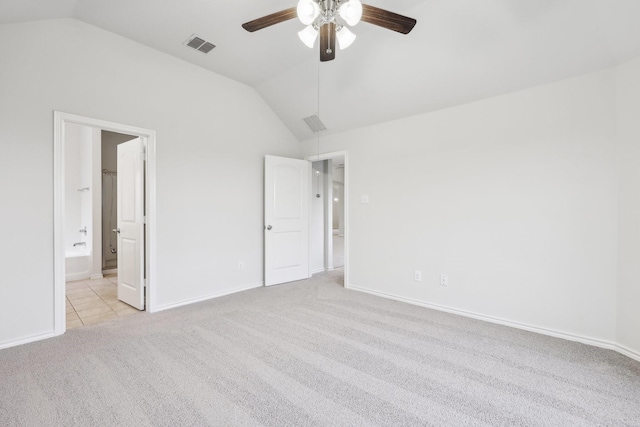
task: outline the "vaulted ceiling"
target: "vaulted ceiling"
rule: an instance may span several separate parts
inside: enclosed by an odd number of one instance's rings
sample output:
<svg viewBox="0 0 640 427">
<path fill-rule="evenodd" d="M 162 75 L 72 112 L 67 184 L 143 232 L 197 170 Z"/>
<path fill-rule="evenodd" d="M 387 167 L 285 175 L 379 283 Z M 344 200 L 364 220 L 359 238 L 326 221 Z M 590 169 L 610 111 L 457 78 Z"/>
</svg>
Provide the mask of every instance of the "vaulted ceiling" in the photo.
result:
<svg viewBox="0 0 640 427">
<path fill-rule="evenodd" d="M 640 55 L 640 0 L 363 0 L 368 4 L 415 18 L 418 22 L 411 34 L 403 35 L 364 23 L 352 28 L 358 39 L 346 50 L 338 52 L 334 61 L 319 64 L 318 49 L 307 49 L 295 34 L 305 27 L 295 19 L 252 33 L 242 30 L 241 23 L 296 5 L 297 0 L 191 0 L 169 1 L 145 0 L 0 0 L 0 24 L 43 19 L 70 17 L 86 22 L 254 87 L 298 138 L 303 141 L 313 136 L 301 118 L 318 113 L 331 133 L 452 106 L 559 80 L 616 64 Z M 186 47 L 184 43 L 194 33 L 218 46 L 207 55 Z"/>
</svg>

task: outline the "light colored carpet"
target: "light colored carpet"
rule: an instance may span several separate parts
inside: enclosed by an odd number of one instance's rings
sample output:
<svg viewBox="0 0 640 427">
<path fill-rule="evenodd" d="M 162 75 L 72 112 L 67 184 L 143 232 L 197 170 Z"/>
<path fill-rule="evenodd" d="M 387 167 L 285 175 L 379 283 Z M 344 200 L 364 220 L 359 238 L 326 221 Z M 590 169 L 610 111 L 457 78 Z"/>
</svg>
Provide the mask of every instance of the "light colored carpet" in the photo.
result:
<svg viewBox="0 0 640 427">
<path fill-rule="evenodd" d="M 160 313 L 133 316 L 70 331 L 60 337 L 0 351 L 0 426 L 154 426 L 255 425 L 278 426 L 346 425 L 599 426 L 640 426 L 640 364 L 614 352 L 434 311 L 343 289 L 340 283 L 341 271 L 332 271 L 308 281 L 258 289 Z"/>
</svg>

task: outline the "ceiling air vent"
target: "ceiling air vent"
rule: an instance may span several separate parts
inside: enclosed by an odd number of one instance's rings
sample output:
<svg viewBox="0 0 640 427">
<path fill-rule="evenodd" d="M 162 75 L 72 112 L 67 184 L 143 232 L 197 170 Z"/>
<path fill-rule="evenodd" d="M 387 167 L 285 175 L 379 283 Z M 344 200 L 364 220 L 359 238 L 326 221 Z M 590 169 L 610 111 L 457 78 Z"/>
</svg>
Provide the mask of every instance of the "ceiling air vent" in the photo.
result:
<svg viewBox="0 0 640 427">
<path fill-rule="evenodd" d="M 303 118 L 303 119 L 312 132 L 317 132 L 327 130 L 326 126 L 324 125 L 318 116 L 319 115 L 314 115 L 307 117 Z"/>
<path fill-rule="evenodd" d="M 194 34 L 185 42 L 185 45 L 197 50 L 206 54 L 208 53 L 216 47 L 215 45 L 199 37 Z"/>
</svg>

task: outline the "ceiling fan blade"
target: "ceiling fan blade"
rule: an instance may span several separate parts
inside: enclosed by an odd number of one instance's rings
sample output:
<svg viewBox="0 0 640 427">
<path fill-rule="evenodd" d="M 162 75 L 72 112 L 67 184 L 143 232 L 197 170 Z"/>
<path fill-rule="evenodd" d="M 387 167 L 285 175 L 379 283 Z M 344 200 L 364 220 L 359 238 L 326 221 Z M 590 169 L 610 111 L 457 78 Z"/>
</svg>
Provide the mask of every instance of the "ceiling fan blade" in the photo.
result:
<svg viewBox="0 0 640 427">
<path fill-rule="evenodd" d="M 335 23 L 331 22 L 323 25 L 320 28 L 320 61 L 323 62 L 330 61 L 335 59 L 335 50 L 336 38 Z"/>
<path fill-rule="evenodd" d="M 242 24 L 242 26 L 246 31 L 252 32 L 277 24 L 297 17 L 296 6 L 288 9 L 284 10 L 259 18 L 246 23 Z"/>
<path fill-rule="evenodd" d="M 362 21 L 404 34 L 408 34 L 418 22 L 415 19 L 394 13 L 383 9 L 363 4 Z"/>
</svg>

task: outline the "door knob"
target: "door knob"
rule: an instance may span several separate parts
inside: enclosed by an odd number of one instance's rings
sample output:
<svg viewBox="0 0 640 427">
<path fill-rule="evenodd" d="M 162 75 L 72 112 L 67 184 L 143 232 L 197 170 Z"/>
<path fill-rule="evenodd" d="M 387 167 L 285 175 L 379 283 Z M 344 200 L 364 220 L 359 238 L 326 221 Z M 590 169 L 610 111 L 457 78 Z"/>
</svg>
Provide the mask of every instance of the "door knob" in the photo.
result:
<svg viewBox="0 0 640 427">
<path fill-rule="evenodd" d="M 112 232 L 116 232 L 116 233 L 120 234 L 120 229 L 118 228 L 114 229 L 113 228 Z"/>
<path fill-rule="evenodd" d="M 270 226 L 269 224 L 266 228 L 267 230 L 271 230 L 272 228 L 271 224 Z"/>
</svg>

